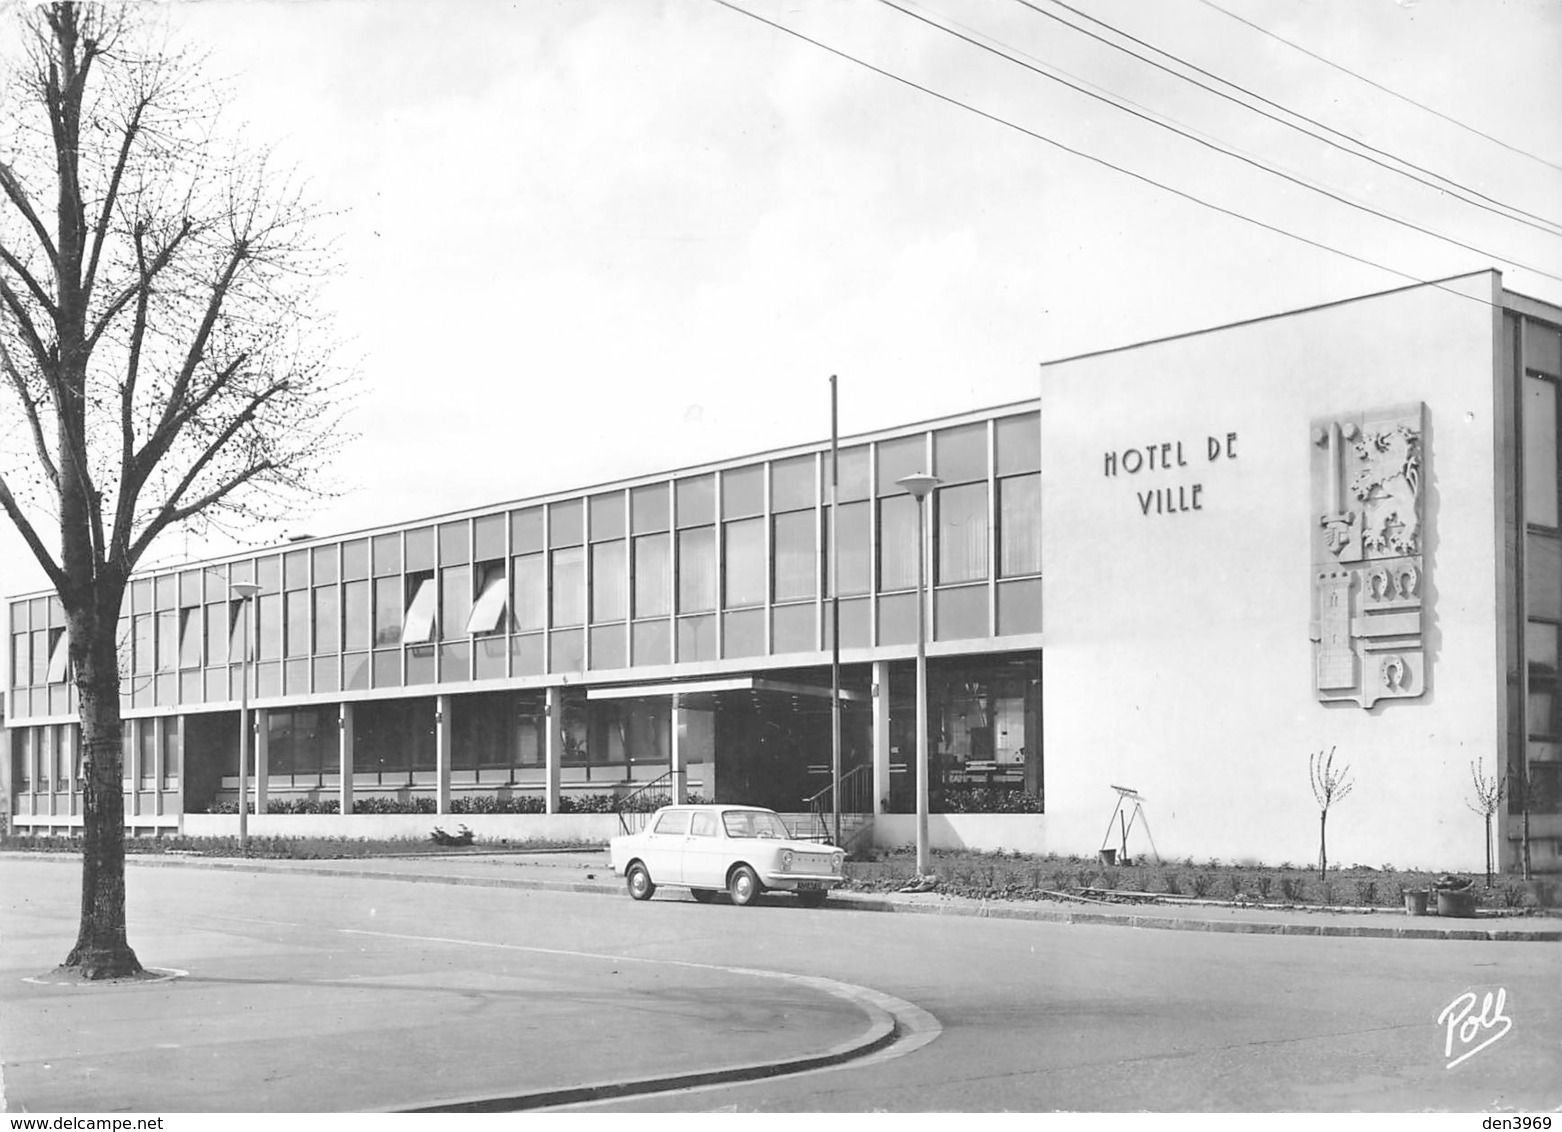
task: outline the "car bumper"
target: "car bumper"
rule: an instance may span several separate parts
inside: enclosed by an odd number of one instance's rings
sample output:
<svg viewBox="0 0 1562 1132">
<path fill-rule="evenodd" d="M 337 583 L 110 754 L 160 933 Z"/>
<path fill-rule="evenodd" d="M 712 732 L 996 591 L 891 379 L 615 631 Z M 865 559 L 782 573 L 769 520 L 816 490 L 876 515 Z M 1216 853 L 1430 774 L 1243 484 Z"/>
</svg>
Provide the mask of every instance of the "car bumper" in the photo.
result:
<svg viewBox="0 0 1562 1132">
<path fill-rule="evenodd" d="M 769 889 L 785 891 L 830 891 L 843 884 L 845 878 L 838 876 L 814 876 L 805 874 L 778 873 L 761 876 L 762 883 Z"/>
</svg>

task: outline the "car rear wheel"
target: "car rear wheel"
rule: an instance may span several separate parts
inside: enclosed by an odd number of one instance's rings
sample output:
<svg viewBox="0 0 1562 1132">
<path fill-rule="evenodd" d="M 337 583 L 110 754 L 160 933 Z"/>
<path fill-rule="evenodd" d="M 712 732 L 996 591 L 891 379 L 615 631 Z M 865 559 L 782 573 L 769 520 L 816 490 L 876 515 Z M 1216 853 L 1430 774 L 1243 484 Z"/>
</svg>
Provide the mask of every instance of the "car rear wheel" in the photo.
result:
<svg viewBox="0 0 1562 1132">
<path fill-rule="evenodd" d="M 706 889 L 692 889 L 691 894 L 695 901 L 705 904 L 712 903 L 717 899 L 718 895 L 717 891 Z"/>
<path fill-rule="evenodd" d="M 758 896 L 762 887 L 756 873 L 749 866 L 740 865 L 732 873 L 729 879 L 729 894 L 734 904 L 742 906 L 752 903 Z"/>
<path fill-rule="evenodd" d="M 655 885 L 643 864 L 636 862 L 630 866 L 626 874 L 626 885 L 629 895 L 634 899 L 640 901 L 649 900 L 655 891 Z"/>
</svg>

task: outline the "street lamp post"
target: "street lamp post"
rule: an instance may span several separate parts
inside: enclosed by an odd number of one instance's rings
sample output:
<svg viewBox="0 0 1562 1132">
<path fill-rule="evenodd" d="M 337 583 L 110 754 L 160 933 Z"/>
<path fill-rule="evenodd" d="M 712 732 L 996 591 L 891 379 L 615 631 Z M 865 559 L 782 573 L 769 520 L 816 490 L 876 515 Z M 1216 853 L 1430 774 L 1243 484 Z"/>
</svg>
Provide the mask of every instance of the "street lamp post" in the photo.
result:
<svg viewBox="0 0 1562 1132">
<path fill-rule="evenodd" d="M 250 655 L 250 603 L 261 588 L 256 582 L 231 582 L 228 589 L 241 601 L 241 616 L 243 620 L 243 638 L 241 662 L 241 705 L 240 726 L 238 823 L 240 852 L 247 852 L 248 831 L 247 818 L 249 787 L 249 737 L 248 702 Z"/>
<path fill-rule="evenodd" d="M 940 481 L 930 474 L 916 473 L 895 481 L 912 495 L 917 504 L 917 592 L 916 715 L 916 848 L 918 877 L 925 877 L 931 873 L 928 836 L 929 776 L 926 646 L 927 628 L 926 621 L 927 591 L 926 568 L 927 553 L 926 500 Z"/>
</svg>

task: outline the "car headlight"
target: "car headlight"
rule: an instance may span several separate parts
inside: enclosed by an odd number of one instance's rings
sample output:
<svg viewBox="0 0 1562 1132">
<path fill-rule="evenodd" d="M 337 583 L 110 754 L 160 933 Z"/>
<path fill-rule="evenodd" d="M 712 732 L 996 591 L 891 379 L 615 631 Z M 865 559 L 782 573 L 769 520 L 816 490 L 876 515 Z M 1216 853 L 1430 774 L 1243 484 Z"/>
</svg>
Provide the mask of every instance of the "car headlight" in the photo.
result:
<svg viewBox="0 0 1562 1132">
<path fill-rule="evenodd" d="M 844 854 L 839 852 L 833 855 L 832 864 L 832 869 L 834 873 L 838 875 L 842 873 L 845 859 Z"/>
<path fill-rule="evenodd" d="M 792 850 L 782 850 L 779 857 L 780 869 L 784 872 L 790 871 L 792 867 L 794 856 Z"/>
</svg>

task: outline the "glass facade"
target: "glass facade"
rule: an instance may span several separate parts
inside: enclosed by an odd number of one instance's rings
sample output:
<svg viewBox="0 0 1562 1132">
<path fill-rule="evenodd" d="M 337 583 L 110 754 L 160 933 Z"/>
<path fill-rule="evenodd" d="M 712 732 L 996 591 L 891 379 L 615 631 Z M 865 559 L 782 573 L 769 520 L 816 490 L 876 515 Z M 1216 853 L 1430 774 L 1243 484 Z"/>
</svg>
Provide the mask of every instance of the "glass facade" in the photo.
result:
<svg viewBox="0 0 1562 1132">
<path fill-rule="evenodd" d="M 120 629 L 124 658 L 123 709 L 191 725 L 134 730 L 135 789 L 184 790 L 193 808 L 220 795 L 231 741 L 243 674 L 252 700 L 264 707 L 271 776 L 279 790 L 326 789 L 339 771 L 337 710 L 343 700 L 356 702 L 354 772 L 370 786 L 415 780 L 434 769 L 431 714 L 434 693 L 452 688 L 456 769 L 509 774 L 540 765 L 540 691 L 482 689 L 485 682 L 549 683 L 553 677 L 784 656 L 813 659 L 830 646 L 830 548 L 837 543 L 843 649 L 903 648 L 914 639 L 918 508 L 895 480 L 932 467 L 944 482 L 928 509 L 936 638 L 991 644 L 994 634 L 1039 632 L 1038 590 L 1004 589 L 1039 577 L 1039 423 L 1033 411 L 906 433 L 844 448 L 839 452 L 837 508 L 829 506 L 835 470 L 825 449 L 314 545 L 280 548 L 233 561 L 136 578 L 127 588 Z M 15 722 L 74 711 L 63 612 L 55 598 L 40 597 L 11 603 L 11 716 Z M 666 724 L 649 705 L 630 706 L 613 725 L 595 705 L 573 751 L 584 751 L 582 768 L 629 766 L 666 759 Z M 11 760 L 29 784 L 40 782 L 48 741 L 17 728 Z M 238 581 L 258 582 L 260 594 L 243 602 L 229 588 Z"/>
<path fill-rule="evenodd" d="M 1510 757 L 1509 810 L 1544 815 L 1562 814 L 1562 666 L 1559 662 L 1559 640 L 1562 636 L 1562 514 L 1558 514 L 1562 490 L 1562 450 L 1558 450 L 1562 426 L 1562 399 L 1557 388 L 1562 382 L 1562 330 L 1530 319 L 1518 319 L 1514 324 L 1517 338 L 1523 524 L 1522 593 L 1525 684 L 1523 688 L 1523 749 Z"/>
</svg>

